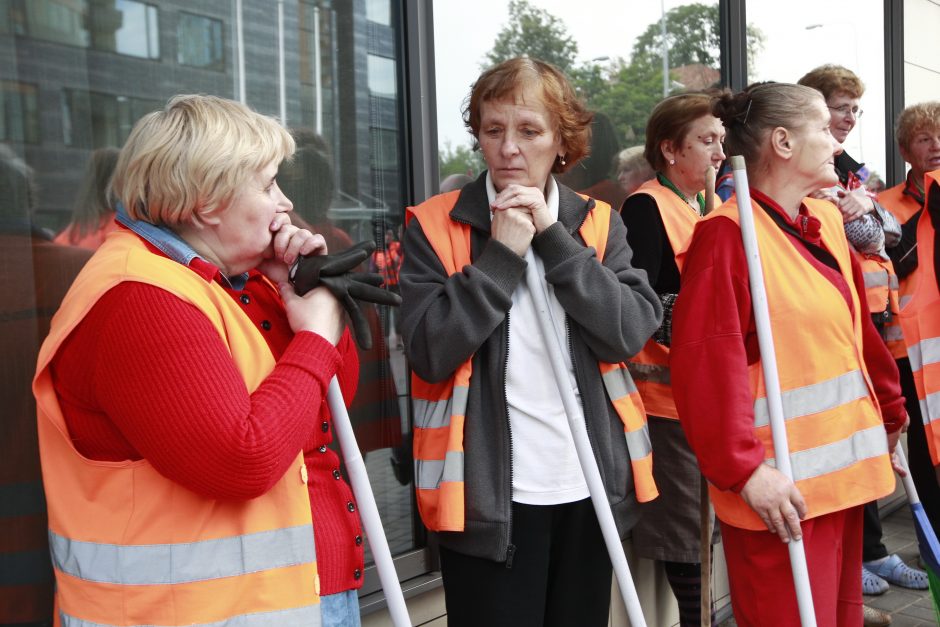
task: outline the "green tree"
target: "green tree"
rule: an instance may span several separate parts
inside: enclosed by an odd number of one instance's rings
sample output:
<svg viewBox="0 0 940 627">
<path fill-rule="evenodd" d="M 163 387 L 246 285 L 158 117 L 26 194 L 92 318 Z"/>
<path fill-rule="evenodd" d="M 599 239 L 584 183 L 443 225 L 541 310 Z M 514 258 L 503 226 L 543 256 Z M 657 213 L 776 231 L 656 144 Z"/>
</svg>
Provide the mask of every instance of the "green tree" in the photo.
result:
<svg viewBox="0 0 940 627">
<path fill-rule="evenodd" d="M 508 59 L 524 55 L 550 63 L 567 72 L 574 67 L 578 49 L 576 42 L 567 32 L 565 25 L 561 20 L 545 10 L 534 7 L 526 0 L 509 0 L 509 21 L 498 34 L 492 48 L 485 58 L 484 68 L 495 65 Z"/>
<path fill-rule="evenodd" d="M 691 3 L 674 8 L 666 12 L 666 40 L 669 57 L 669 66 L 675 67 L 693 64 L 700 64 L 715 68 L 720 66 L 719 8 L 717 4 Z M 631 62 L 653 65 L 662 63 L 662 45 L 663 37 L 661 23 L 658 21 L 649 25 L 645 31 L 636 39 L 632 52 Z M 746 31 L 749 64 L 753 64 L 757 54 L 763 46 L 764 34 L 756 27 L 748 24 Z"/>
<path fill-rule="evenodd" d="M 441 179 L 452 174 L 466 174 L 475 178 L 485 167 L 480 151 L 473 151 L 468 144 L 454 147 L 448 140 L 439 152 L 439 166 Z"/>
</svg>

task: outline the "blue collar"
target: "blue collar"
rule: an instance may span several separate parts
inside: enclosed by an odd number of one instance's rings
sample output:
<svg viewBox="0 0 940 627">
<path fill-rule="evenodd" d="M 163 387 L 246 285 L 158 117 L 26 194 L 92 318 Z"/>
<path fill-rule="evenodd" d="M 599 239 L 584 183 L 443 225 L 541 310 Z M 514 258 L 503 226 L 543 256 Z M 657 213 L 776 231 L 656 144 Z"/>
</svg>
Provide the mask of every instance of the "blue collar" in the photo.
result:
<svg viewBox="0 0 940 627">
<path fill-rule="evenodd" d="M 197 258 L 210 263 L 202 257 L 184 240 L 177 234 L 166 226 L 152 224 L 131 218 L 127 213 L 122 203 L 118 202 L 116 206 L 116 220 L 124 226 L 162 252 L 169 258 L 187 267 Z M 243 290 L 249 275 L 245 273 L 235 277 L 226 277 L 220 270 L 220 274 L 234 290 Z"/>
</svg>

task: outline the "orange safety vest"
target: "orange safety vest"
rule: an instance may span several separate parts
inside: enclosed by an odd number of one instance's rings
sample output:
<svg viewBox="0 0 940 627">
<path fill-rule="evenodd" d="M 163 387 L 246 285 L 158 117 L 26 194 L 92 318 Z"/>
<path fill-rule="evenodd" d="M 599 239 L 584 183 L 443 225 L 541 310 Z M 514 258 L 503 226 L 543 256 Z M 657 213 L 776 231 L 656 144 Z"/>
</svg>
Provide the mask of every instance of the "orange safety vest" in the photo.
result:
<svg viewBox="0 0 940 627">
<path fill-rule="evenodd" d="M 933 465 L 940 465 L 940 295 L 934 263 L 935 229 L 929 214 L 926 210 L 920 217 L 917 226 L 917 240 L 918 270 L 912 286 L 910 301 L 902 308 L 900 317 L 923 419 L 928 447 Z M 940 185 L 940 170 L 926 174 L 928 188 Z"/>
<path fill-rule="evenodd" d="M 909 195 L 903 193 L 907 185 L 907 181 L 885 190 L 878 195 L 877 200 L 882 206 L 889 210 L 902 225 L 910 220 L 923 206 Z M 899 308 L 903 308 L 909 300 L 912 292 L 913 279 L 919 270 L 916 269 L 899 281 Z M 907 355 L 902 353 L 901 358 Z"/>
<path fill-rule="evenodd" d="M 854 288 L 850 253 L 841 217 L 832 204 L 825 201 L 804 199 L 810 213 L 820 219 L 823 245 L 837 259 L 843 278 L 851 288 L 854 316 L 850 312 L 842 293 L 799 253 L 787 236 L 755 202 L 754 217 L 766 288 L 794 480 L 805 501 L 811 518 L 875 500 L 893 490 L 894 480 L 889 460 L 886 434 L 877 400 L 863 358 L 860 300 Z M 754 434 L 765 446 L 765 464 L 775 465 L 762 361 L 749 365 L 749 384 L 754 400 Z M 745 529 L 764 530 L 766 526 L 738 493 L 709 488 L 717 516 L 726 523 Z M 739 215 L 735 196 L 706 218 L 725 217 L 738 223 Z"/>
<path fill-rule="evenodd" d="M 48 512 L 50 545 L 56 579 L 57 623 L 64 625 L 128 626 L 135 625 L 173 626 L 234 621 L 241 626 L 320 625 L 319 588 L 306 470 L 301 452 L 282 478 L 264 495 L 248 501 L 208 499 L 161 475 L 146 459 L 115 462 L 89 460 L 75 450 L 54 389 L 49 365 L 62 344 L 102 295 L 122 281 L 136 281 L 158 286 L 200 309 L 217 329 L 244 378 L 248 390 L 254 390 L 276 365 L 263 336 L 219 284 L 208 282 L 172 260 L 150 253 L 136 235 L 122 231 L 113 233 L 80 273 L 55 317 L 40 353 L 33 388 L 37 401 L 39 441 Z"/>
<path fill-rule="evenodd" d="M 412 394 L 414 409 L 414 447 L 416 491 L 419 511 L 425 525 L 432 531 L 464 531 L 464 466 L 463 429 L 472 369 L 472 355 L 455 372 L 448 380 L 436 383 L 428 382 L 412 372 Z M 622 421 L 634 476 L 635 491 L 638 502 L 647 502 L 658 496 L 652 473 L 652 452 L 642 402 L 625 364 L 598 363 L 607 394 Z M 407 208 L 406 221 L 416 219 L 449 276 L 457 273 L 471 263 L 470 225 L 452 221 L 449 215 L 460 194 L 459 190 L 432 197 L 419 206 Z M 596 201 L 579 231 L 587 246 L 594 246 L 601 261 L 605 251 L 611 208 L 605 203 Z"/>
<path fill-rule="evenodd" d="M 669 348 L 650 338 L 641 351 L 627 362 L 628 367 L 648 414 L 678 420 L 678 415 L 672 393 L 669 366 Z M 701 220 L 701 216 L 671 190 L 665 187 L 655 178 L 642 184 L 633 194 L 647 194 L 655 200 L 666 231 L 667 237 L 674 254 L 684 249 L 692 235 L 696 223 Z M 681 273 L 682 267 L 681 260 L 677 258 L 676 262 Z"/>
<path fill-rule="evenodd" d="M 881 330 L 883 338 L 890 352 L 895 359 L 905 358 L 907 355 L 898 315 L 900 310 L 899 299 L 899 283 L 892 262 L 877 255 L 868 255 L 852 251 L 859 262 L 863 275 L 866 292 L 866 299 L 870 312 L 874 315 L 888 313 L 888 318 Z"/>
</svg>

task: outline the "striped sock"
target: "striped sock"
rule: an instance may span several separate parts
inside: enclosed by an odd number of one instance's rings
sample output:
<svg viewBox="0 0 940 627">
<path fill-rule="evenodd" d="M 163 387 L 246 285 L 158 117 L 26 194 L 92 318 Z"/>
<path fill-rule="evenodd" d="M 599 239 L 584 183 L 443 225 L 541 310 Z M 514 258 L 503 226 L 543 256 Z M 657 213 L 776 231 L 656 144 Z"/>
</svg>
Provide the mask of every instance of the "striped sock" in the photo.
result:
<svg viewBox="0 0 940 627">
<path fill-rule="evenodd" d="M 680 627 L 701 627 L 701 580 L 700 571 L 701 565 L 697 563 L 663 562 L 665 572 L 668 581 L 678 602 L 680 619 Z M 711 611 L 711 624 L 715 626 L 715 610 L 713 601 Z"/>
</svg>

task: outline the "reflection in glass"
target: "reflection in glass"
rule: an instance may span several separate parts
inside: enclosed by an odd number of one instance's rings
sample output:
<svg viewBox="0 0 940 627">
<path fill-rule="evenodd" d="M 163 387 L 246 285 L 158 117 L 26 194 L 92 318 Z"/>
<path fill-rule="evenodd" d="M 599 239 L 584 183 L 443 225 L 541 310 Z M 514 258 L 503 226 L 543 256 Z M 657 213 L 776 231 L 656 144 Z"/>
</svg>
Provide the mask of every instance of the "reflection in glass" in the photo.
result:
<svg viewBox="0 0 940 627">
<path fill-rule="evenodd" d="M 37 90 L 35 85 L 20 82 L 1 80 L 0 85 L 0 141 L 32 143 L 38 143 L 40 139 L 39 128 Z"/>
<path fill-rule="evenodd" d="M 295 128 L 299 149 L 294 168 L 300 177 L 291 193 L 296 216 L 324 235 L 333 251 L 368 238 L 385 252 L 398 237 L 405 202 L 400 88 L 400 37 L 391 12 L 399 3 L 304 0 L 285 3 L 283 30 L 285 81 L 280 81 L 277 16 L 269 0 L 251 0 L 193 3 L 129 0 L 0 0 L 0 127 L 0 139 L 24 154 L 42 194 L 36 197 L 31 226 L 46 233 L 60 233 L 72 222 L 86 184 L 86 167 L 98 149 L 122 146 L 137 119 L 162 106 L 175 93 L 206 93 L 232 98 L 243 77 L 247 104 L 260 112 L 279 116 L 283 88 L 287 124 Z M 418 548 L 413 514 L 406 365 L 391 311 L 374 309 L 369 314 L 376 340 L 374 350 L 360 354 L 362 373 L 352 415 L 394 555 Z M 237 40 L 232 34 L 238 17 L 242 17 L 245 66 L 239 76 Z M 13 365 L 28 377 L 36 360 Z M 285 164 L 280 176 L 286 190 L 291 173 Z M 235 16 L 236 3 L 242 7 L 242 16 Z"/>
<path fill-rule="evenodd" d="M 221 20 L 180 12 L 178 20 L 178 61 L 179 65 L 185 65 L 220 71 L 224 70 L 224 62 L 222 24 Z"/>
</svg>

